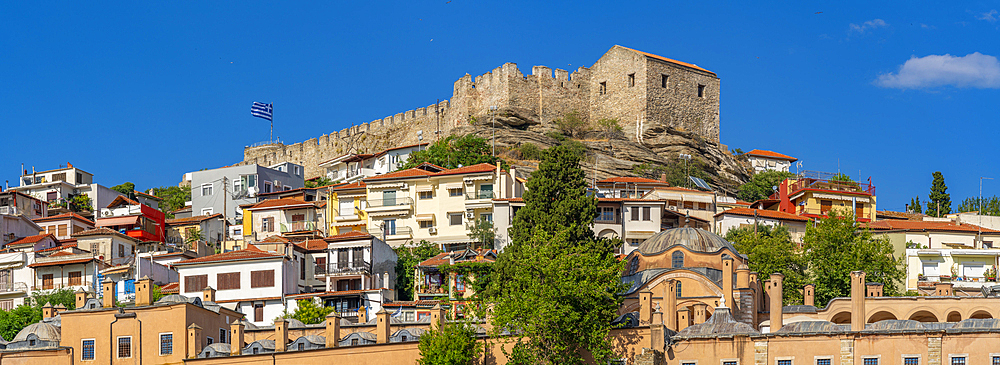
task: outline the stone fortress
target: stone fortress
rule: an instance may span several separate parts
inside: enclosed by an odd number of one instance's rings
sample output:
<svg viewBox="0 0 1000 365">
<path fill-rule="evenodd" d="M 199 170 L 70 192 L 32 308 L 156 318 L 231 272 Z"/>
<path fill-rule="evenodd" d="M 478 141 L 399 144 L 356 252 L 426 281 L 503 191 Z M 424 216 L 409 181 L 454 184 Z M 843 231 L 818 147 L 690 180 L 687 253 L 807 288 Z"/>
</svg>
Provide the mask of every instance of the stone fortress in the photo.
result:
<svg viewBox="0 0 1000 365">
<path fill-rule="evenodd" d="M 286 161 L 304 165 L 306 179 L 322 175 L 319 163 L 346 153 L 369 153 L 397 146 L 432 141 L 451 134 L 452 130 L 478 120 L 489 120 L 492 106 L 502 113 L 506 110 L 527 111 L 537 117 L 539 123 L 549 123 L 574 111 L 586 122 L 608 119 L 617 119 L 630 140 L 643 143 L 643 134 L 649 130 L 670 128 L 694 134 L 708 141 L 719 143 L 720 80 L 716 74 L 693 64 L 686 63 L 616 45 L 607 52 L 590 68 L 582 67 L 572 72 L 540 66 L 533 66 L 531 75 L 523 75 L 514 63 L 508 63 L 474 79 L 468 73 L 455 82 L 452 98 L 426 107 L 400 113 L 294 144 L 275 143 L 245 147 L 243 164 L 270 165 Z"/>
</svg>

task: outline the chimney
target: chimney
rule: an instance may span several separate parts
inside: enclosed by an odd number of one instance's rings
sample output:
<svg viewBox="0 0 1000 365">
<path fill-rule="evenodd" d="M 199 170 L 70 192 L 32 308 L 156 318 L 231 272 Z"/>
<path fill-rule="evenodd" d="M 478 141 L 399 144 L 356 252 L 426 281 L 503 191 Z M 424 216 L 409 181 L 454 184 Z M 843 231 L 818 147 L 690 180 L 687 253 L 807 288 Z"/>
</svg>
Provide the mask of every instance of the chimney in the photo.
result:
<svg viewBox="0 0 1000 365">
<path fill-rule="evenodd" d="M 202 302 L 215 302 L 216 296 L 216 290 L 210 286 L 209 286 L 202 290 L 203 293 Z"/>
<path fill-rule="evenodd" d="M 60 313 L 68 309 L 63 305 L 61 304 L 57 304 L 53 309 L 53 314 L 52 312 L 53 317 L 57 316 Z"/>
<path fill-rule="evenodd" d="M 46 302 L 46 303 L 42 308 L 42 313 L 43 319 L 46 319 L 51 318 L 55 316 L 53 312 L 54 312 L 53 307 L 50 302 Z"/>
<path fill-rule="evenodd" d="M 73 165 L 69 162 L 67 162 L 67 167 L 69 168 L 73 168 Z"/>
<path fill-rule="evenodd" d="M 196 358 L 203 348 L 202 343 L 202 328 L 193 322 L 192 324 L 188 326 L 187 347 L 187 358 Z"/>
<path fill-rule="evenodd" d="M 803 289 L 804 299 L 804 305 L 811 306 L 815 306 L 814 300 L 815 292 L 815 284 L 806 284 Z"/>
<path fill-rule="evenodd" d="M 102 306 L 105 308 L 110 308 L 114 307 L 115 298 L 114 283 L 110 278 L 106 277 L 104 281 L 102 281 Z"/>
<path fill-rule="evenodd" d="M 367 323 L 368 319 L 367 311 L 367 307 L 361 306 L 358 311 L 358 322 L 361 323 Z"/>
<path fill-rule="evenodd" d="M 665 349 L 665 330 L 662 318 L 663 312 L 657 311 L 653 313 L 654 320 L 653 318 L 654 323 L 650 325 L 650 347 L 655 350 L 662 351 Z"/>
<path fill-rule="evenodd" d="M 230 326 L 230 355 L 237 356 L 241 354 L 243 349 L 245 340 L 244 333 L 245 326 L 241 320 L 242 319 L 236 319 Z"/>
<path fill-rule="evenodd" d="M 953 296 L 953 283 L 943 282 L 935 283 L 935 296 Z"/>
<path fill-rule="evenodd" d="M 866 313 L 865 308 L 865 280 L 866 274 L 862 271 L 852 271 L 851 274 L 851 331 L 859 331 L 864 330 Z"/>
<path fill-rule="evenodd" d="M 707 311 L 708 305 L 704 303 L 696 303 L 694 306 L 694 324 L 699 324 L 703 323 L 707 320 L 708 314 L 707 316 Z"/>
<path fill-rule="evenodd" d="M 667 280 L 662 284 L 664 288 L 663 292 L 664 302 L 665 304 L 662 310 L 665 310 L 666 318 L 666 322 L 665 324 L 668 329 L 675 331 L 679 331 L 677 324 L 678 322 L 677 313 L 676 280 Z"/>
<path fill-rule="evenodd" d="M 289 323 L 287 319 L 282 317 L 277 319 L 276 319 L 274 323 L 275 335 L 274 339 L 275 343 L 275 352 L 283 352 L 287 351 L 288 341 L 288 325 Z"/>
<path fill-rule="evenodd" d="M 376 313 L 377 320 L 376 327 L 377 343 L 388 343 L 391 335 L 390 314 L 383 308 Z"/>
<path fill-rule="evenodd" d="M 762 287 L 756 272 L 752 271 L 748 273 L 748 286 L 753 292 L 753 301 L 751 310 L 749 312 L 753 320 L 752 323 L 759 323 L 758 312 L 764 310 L 764 302 L 763 300 L 767 293 L 762 292 Z"/>
<path fill-rule="evenodd" d="M 445 323 L 446 319 L 445 310 L 439 305 L 441 304 L 436 304 L 431 310 L 431 320 L 430 327 L 431 331 L 440 329 Z"/>
<path fill-rule="evenodd" d="M 774 273 L 770 275 L 770 282 L 771 288 L 769 309 L 770 311 L 770 332 L 773 333 L 779 330 L 783 324 L 783 306 L 782 302 L 783 294 L 783 281 L 784 275 L 780 273 Z"/>
<path fill-rule="evenodd" d="M 83 309 L 86 304 L 87 296 L 87 292 L 81 288 L 82 289 L 78 289 L 75 293 L 75 309 Z"/>
<path fill-rule="evenodd" d="M 328 315 L 326 317 L 326 331 L 325 335 L 326 339 L 326 348 L 333 348 L 339 346 L 340 334 L 340 323 L 341 317 L 337 311 L 333 311 Z"/>
<path fill-rule="evenodd" d="M 724 300 L 730 307 L 735 308 L 734 295 L 734 269 L 733 265 L 734 261 L 732 257 L 726 254 L 724 254 L 722 259 L 723 267 L 722 279 L 723 295 Z"/>
<path fill-rule="evenodd" d="M 660 178 L 661 181 L 666 182 L 667 182 L 667 174 L 665 173 L 661 173 Z"/>
<path fill-rule="evenodd" d="M 883 297 L 883 284 L 875 282 L 866 283 L 866 297 Z"/>
<path fill-rule="evenodd" d="M 639 293 L 639 321 L 640 325 L 647 324 L 651 324 L 652 310 L 652 294 L 649 290 L 645 290 Z"/>
<path fill-rule="evenodd" d="M 680 309 L 677 311 L 678 327 L 678 332 L 690 326 L 690 309 L 686 307 Z"/>
<path fill-rule="evenodd" d="M 144 276 L 135 283 L 136 296 L 135 303 L 136 306 L 148 306 L 152 304 L 153 295 L 152 290 L 152 280 L 148 276 Z"/>
</svg>

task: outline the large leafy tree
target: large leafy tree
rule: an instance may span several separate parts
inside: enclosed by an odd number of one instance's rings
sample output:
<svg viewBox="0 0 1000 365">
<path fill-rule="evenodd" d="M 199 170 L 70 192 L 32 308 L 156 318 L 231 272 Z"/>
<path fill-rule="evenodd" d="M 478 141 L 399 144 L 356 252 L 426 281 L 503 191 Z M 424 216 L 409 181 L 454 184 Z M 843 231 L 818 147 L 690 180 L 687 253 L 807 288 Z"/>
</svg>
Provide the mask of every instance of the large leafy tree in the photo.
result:
<svg viewBox="0 0 1000 365">
<path fill-rule="evenodd" d="M 910 203 L 908 206 L 908 210 L 913 213 L 923 213 L 923 211 L 920 200 L 919 196 L 912 198 Z"/>
<path fill-rule="evenodd" d="M 305 181 L 305 188 L 313 188 L 326 186 L 334 184 L 332 180 L 325 176 L 322 176 L 314 179 L 310 179 Z"/>
<path fill-rule="evenodd" d="M 415 245 L 404 245 L 394 249 L 398 257 L 395 270 L 397 279 L 395 285 L 395 289 L 399 300 L 413 300 L 414 278 L 414 270 L 419 263 L 437 255 L 443 252 L 437 245 L 422 241 Z"/>
<path fill-rule="evenodd" d="M 614 249 L 617 242 L 594 238 L 590 225 L 596 216 L 596 198 L 587 194 L 584 172 L 579 167 L 580 157 L 561 145 L 549 149 L 528 182 L 524 196 L 525 206 L 516 213 L 510 233 L 512 242 L 499 257 L 493 268 L 491 282 L 483 296 L 494 304 L 493 319 L 496 330 L 509 330 L 517 334 L 516 344 L 509 353 L 511 363 L 550 364 L 578 364 L 584 362 L 583 353 L 591 353 L 596 363 L 605 363 L 613 353 L 608 339 L 610 326 L 622 299 L 615 294 L 624 290 L 619 277 L 623 265 L 615 258 Z"/>
<path fill-rule="evenodd" d="M 896 284 L 904 281 L 905 273 L 902 268 L 903 258 L 895 258 L 892 246 L 886 237 L 873 237 L 868 229 L 859 227 L 851 214 L 835 210 L 830 212 L 828 217 L 813 225 L 808 226 L 804 241 L 805 255 L 809 268 L 809 279 L 816 285 L 815 298 L 817 303 L 825 303 L 836 297 L 845 297 L 850 295 L 850 272 L 859 270 L 866 272 L 866 280 L 885 284 L 884 293 L 890 296 L 899 294 Z"/>
<path fill-rule="evenodd" d="M 950 194 L 948 194 L 943 175 L 943 174 L 939 171 L 933 173 L 932 185 L 930 189 L 929 199 L 926 205 L 925 214 L 932 216 L 939 217 L 951 213 L 951 205 Z"/>
<path fill-rule="evenodd" d="M 0 335 L 6 340 L 11 340 L 25 327 L 31 324 L 36 323 L 42 319 L 42 307 L 47 303 L 56 306 L 61 304 L 70 310 L 75 309 L 75 295 L 73 291 L 66 289 L 61 289 L 50 292 L 34 292 L 30 297 L 26 298 L 25 303 L 9 311 L 0 311 Z"/>
<path fill-rule="evenodd" d="M 494 249 L 495 231 L 494 223 L 490 220 L 480 218 L 468 226 L 469 230 L 468 237 L 474 241 L 476 249 L 484 248 L 489 249 Z"/>
<path fill-rule="evenodd" d="M 317 305 L 312 299 L 301 299 L 296 302 L 297 306 L 296 310 L 290 315 L 288 315 L 288 318 L 293 318 L 303 322 L 305 324 L 318 324 L 325 321 L 325 317 L 333 311 L 335 307 L 325 307 Z"/>
<path fill-rule="evenodd" d="M 469 365 L 474 364 L 476 359 L 483 349 L 477 344 L 475 328 L 472 324 L 460 322 L 455 322 L 446 324 L 437 330 L 429 331 L 420 337 L 418 348 L 422 357 L 416 361 L 421 365 Z"/>
<path fill-rule="evenodd" d="M 500 163 L 504 166 L 504 161 L 492 155 L 492 147 L 486 139 L 470 134 L 462 136 L 449 136 L 434 143 L 426 149 L 414 152 L 409 157 L 406 163 L 399 169 L 409 169 L 426 162 L 450 169 L 482 163 L 489 163 L 493 164 Z"/>
<path fill-rule="evenodd" d="M 111 187 L 110 189 L 126 195 L 127 196 L 131 196 L 133 193 L 134 195 L 135 187 L 134 183 L 130 182 L 125 182 L 125 183 Z"/>
<path fill-rule="evenodd" d="M 160 208 L 165 212 L 170 212 L 184 207 L 186 202 L 191 200 L 191 188 L 188 186 L 183 187 L 173 186 L 166 186 L 153 188 L 153 195 L 164 200 L 160 203 Z"/>
<path fill-rule="evenodd" d="M 761 278 L 767 278 L 773 273 L 781 273 L 785 276 L 784 283 L 785 287 L 796 289 L 801 288 L 806 284 L 806 269 L 807 265 L 803 254 L 798 245 L 792 241 L 788 230 L 783 226 L 774 226 L 758 224 L 756 229 L 752 226 L 732 229 L 728 231 L 725 238 L 734 244 L 738 251 L 748 256 L 749 260 L 749 268 L 753 271 L 759 273 Z M 783 290 L 783 303 L 787 305 L 798 304 L 802 302 L 802 293 L 797 290 Z"/>
<path fill-rule="evenodd" d="M 792 173 L 780 171 L 764 171 L 754 175 L 752 179 L 738 188 L 738 198 L 744 201 L 752 202 L 757 200 L 766 199 L 774 192 L 774 187 L 779 186 L 781 182 L 794 176 Z"/>
</svg>

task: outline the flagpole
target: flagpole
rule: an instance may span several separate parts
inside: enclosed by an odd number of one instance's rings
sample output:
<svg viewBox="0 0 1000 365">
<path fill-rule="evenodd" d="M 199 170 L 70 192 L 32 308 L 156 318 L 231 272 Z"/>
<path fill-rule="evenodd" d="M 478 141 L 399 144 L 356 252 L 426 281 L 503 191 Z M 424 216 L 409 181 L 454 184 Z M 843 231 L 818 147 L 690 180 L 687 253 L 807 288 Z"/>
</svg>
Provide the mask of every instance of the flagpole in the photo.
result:
<svg viewBox="0 0 1000 365">
<path fill-rule="evenodd" d="M 270 133 L 269 138 L 272 144 L 273 144 L 273 103 L 270 104 L 271 117 L 269 121 L 270 121 Z"/>
</svg>

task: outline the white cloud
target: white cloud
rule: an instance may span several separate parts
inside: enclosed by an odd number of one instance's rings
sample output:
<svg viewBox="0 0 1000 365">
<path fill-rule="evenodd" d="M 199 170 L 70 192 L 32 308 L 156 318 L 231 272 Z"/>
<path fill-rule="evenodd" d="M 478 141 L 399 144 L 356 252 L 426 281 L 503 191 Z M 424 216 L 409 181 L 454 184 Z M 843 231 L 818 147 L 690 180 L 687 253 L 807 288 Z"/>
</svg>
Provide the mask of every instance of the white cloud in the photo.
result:
<svg viewBox="0 0 1000 365">
<path fill-rule="evenodd" d="M 988 12 L 982 13 L 976 16 L 977 19 L 981 20 L 985 20 L 990 22 L 994 22 L 998 20 L 997 19 L 998 11 L 994 9 Z"/>
<path fill-rule="evenodd" d="M 910 89 L 918 89 L 945 86 L 952 86 L 962 88 L 1000 88 L 1000 61 L 995 57 L 976 52 L 962 57 L 953 56 L 949 54 L 920 57 L 913 56 L 902 65 L 897 73 L 888 73 L 879 76 L 874 83 L 879 86 L 887 88 Z"/>
<path fill-rule="evenodd" d="M 888 25 L 884 20 L 880 19 L 873 19 L 875 20 L 866 21 L 860 25 L 852 23 L 849 26 L 849 32 L 854 33 L 863 34 L 870 30 L 878 28 L 887 27 Z"/>
</svg>

